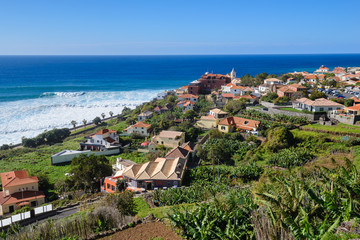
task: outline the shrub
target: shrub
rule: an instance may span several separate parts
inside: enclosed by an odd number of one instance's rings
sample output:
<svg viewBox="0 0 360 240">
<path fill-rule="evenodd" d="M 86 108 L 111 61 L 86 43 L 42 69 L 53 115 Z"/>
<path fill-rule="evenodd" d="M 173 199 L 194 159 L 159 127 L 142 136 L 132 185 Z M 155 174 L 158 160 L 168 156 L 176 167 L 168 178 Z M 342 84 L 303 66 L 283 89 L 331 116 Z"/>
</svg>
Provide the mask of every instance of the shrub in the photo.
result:
<svg viewBox="0 0 360 240">
<path fill-rule="evenodd" d="M 290 168 L 296 166 L 300 166 L 312 160 L 314 156 L 307 148 L 292 148 L 288 149 L 284 149 L 278 152 L 271 155 L 269 159 L 269 163 L 276 166 L 286 168 Z"/>
</svg>

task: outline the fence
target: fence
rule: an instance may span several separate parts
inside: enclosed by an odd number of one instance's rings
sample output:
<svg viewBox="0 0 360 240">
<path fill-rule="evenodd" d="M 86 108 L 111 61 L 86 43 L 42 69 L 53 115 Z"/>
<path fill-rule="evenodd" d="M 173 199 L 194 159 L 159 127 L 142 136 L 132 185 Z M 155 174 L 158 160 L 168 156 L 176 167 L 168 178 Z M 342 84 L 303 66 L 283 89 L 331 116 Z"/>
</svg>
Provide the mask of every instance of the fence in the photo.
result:
<svg viewBox="0 0 360 240">
<path fill-rule="evenodd" d="M 31 218 L 31 211 L 26 212 L 17 214 L 5 219 L 1 220 L 0 221 L 0 228 L 2 228 L 10 225 L 17 222 Z M 39 207 L 38 207 L 33 210 L 35 215 L 36 215 L 48 212 L 53 210 L 52 204 L 51 204 L 43 206 Z"/>
</svg>

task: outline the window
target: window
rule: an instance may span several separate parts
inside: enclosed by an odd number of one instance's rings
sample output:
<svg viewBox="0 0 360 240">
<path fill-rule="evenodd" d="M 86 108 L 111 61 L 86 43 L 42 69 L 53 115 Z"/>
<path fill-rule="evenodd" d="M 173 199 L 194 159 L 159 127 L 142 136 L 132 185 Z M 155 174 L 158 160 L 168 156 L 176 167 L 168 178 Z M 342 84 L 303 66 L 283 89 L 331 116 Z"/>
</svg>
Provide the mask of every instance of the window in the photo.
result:
<svg viewBox="0 0 360 240">
<path fill-rule="evenodd" d="M 244 121 L 244 123 L 246 126 L 249 122 L 248 121 Z"/>
<path fill-rule="evenodd" d="M 324 108 L 320 108 L 319 112 L 320 111 L 324 111 Z"/>
<path fill-rule="evenodd" d="M 144 131 L 141 131 L 142 134 L 144 134 Z"/>
<path fill-rule="evenodd" d="M 92 139 L 89 141 L 92 143 L 94 143 L 94 140 Z"/>
<path fill-rule="evenodd" d="M 115 191 L 115 187 L 116 186 L 112 185 L 111 190 L 114 191 Z"/>
<path fill-rule="evenodd" d="M 32 186 L 32 189 L 34 189 L 34 186 Z"/>
<path fill-rule="evenodd" d="M 26 187 L 26 190 L 28 190 L 28 187 Z"/>
<path fill-rule="evenodd" d="M 225 130 L 225 126 L 221 126 L 221 130 Z"/>
<path fill-rule="evenodd" d="M 110 184 L 107 184 L 107 189 L 110 189 Z"/>
<path fill-rule="evenodd" d="M 331 108 L 330 106 L 328 109 L 329 111 L 333 109 Z"/>
<path fill-rule="evenodd" d="M 161 140 L 161 144 L 164 144 L 163 140 L 162 142 Z"/>
<path fill-rule="evenodd" d="M 32 208 L 33 207 L 37 206 L 37 202 L 36 201 L 32 201 L 31 204 Z"/>
</svg>

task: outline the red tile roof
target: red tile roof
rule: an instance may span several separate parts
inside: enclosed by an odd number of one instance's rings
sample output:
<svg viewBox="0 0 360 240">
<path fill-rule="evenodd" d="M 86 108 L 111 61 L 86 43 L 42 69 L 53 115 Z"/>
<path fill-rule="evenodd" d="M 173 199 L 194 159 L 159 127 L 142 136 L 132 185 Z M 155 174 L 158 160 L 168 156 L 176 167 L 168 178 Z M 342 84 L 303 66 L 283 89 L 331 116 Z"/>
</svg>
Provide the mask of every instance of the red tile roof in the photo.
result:
<svg viewBox="0 0 360 240">
<path fill-rule="evenodd" d="M 109 133 L 115 133 L 118 131 L 106 129 L 103 129 L 99 131 L 93 134 L 96 135 L 103 135 Z"/>
<path fill-rule="evenodd" d="M 222 97 L 227 98 L 233 98 L 234 96 L 234 94 L 230 93 L 224 93 L 223 92 Z"/>
<path fill-rule="evenodd" d="M 26 170 L 21 170 L 17 171 L 14 171 L 0 174 L 1 178 L 2 185 L 3 187 L 16 186 L 25 184 L 38 182 L 38 178 L 36 176 L 30 177 L 28 175 Z"/>
<path fill-rule="evenodd" d="M 226 126 L 232 125 L 236 127 L 237 128 L 247 130 L 253 130 L 255 127 L 255 129 L 259 126 L 260 122 L 259 121 L 242 118 L 236 117 L 229 117 L 222 120 L 217 124 L 220 125 L 228 125 Z"/>
<path fill-rule="evenodd" d="M 346 107 L 345 109 L 353 111 L 360 111 L 360 104 L 356 104 L 356 105 L 350 107 Z"/>
<path fill-rule="evenodd" d="M 8 196 L 5 197 L 4 194 L 0 194 L 0 205 L 7 204 L 19 204 L 26 201 L 29 201 L 42 198 L 45 198 L 45 196 L 43 192 L 41 191 L 25 191 L 21 192 L 17 192 Z"/>
<path fill-rule="evenodd" d="M 182 98 L 186 99 L 195 98 L 195 99 L 199 98 L 199 96 L 191 94 L 184 94 L 177 97 L 180 99 L 184 99 Z"/>
<path fill-rule="evenodd" d="M 147 128 L 151 127 L 151 124 L 147 124 L 142 121 L 138 122 L 131 126 L 132 127 L 140 127 L 141 128 L 142 127 Z"/>
</svg>

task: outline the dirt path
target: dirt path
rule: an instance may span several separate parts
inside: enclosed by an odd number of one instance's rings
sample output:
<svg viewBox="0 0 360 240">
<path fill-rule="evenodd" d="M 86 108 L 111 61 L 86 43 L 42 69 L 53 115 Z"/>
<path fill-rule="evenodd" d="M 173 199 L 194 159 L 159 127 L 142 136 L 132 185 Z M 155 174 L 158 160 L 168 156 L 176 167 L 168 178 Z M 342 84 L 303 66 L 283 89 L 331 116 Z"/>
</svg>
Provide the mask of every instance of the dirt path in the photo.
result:
<svg viewBox="0 0 360 240">
<path fill-rule="evenodd" d="M 104 240 L 125 240 L 123 239 L 130 240 L 148 240 L 153 239 L 160 240 L 181 240 L 183 239 L 174 232 L 168 227 L 164 224 L 160 222 L 150 222 L 146 223 L 140 224 L 132 228 L 127 229 L 116 233 L 110 236 L 108 236 L 104 238 L 101 239 Z"/>
</svg>

